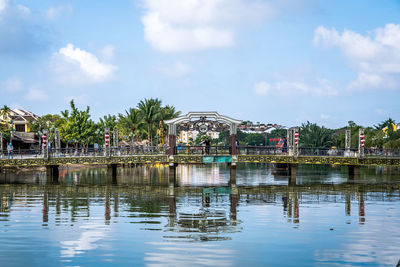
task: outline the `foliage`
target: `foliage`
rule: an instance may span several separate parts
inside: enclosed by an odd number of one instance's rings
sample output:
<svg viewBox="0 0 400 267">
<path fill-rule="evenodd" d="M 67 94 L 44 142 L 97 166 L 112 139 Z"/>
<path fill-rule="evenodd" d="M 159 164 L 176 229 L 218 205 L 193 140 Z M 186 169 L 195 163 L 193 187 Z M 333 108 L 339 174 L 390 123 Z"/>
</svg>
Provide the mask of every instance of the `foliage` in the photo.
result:
<svg viewBox="0 0 400 267">
<path fill-rule="evenodd" d="M 98 142 L 100 138 L 100 134 L 97 130 L 96 124 L 90 119 L 90 108 L 87 106 L 86 110 L 79 111 L 76 107 L 73 100 L 71 100 L 70 105 L 72 111 L 66 110 L 61 112 L 63 117 L 62 123 L 60 129 L 61 137 L 68 142 L 73 143 L 77 148 L 79 144 L 85 146 Z"/>
<path fill-rule="evenodd" d="M 160 113 L 161 105 L 161 100 L 157 99 L 149 98 L 151 99 L 145 99 L 140 101 L 137 107 L 139 109 L 144 121 L 146 122 L 147 126 L 148 139 L 152 145 L 153 130 L 154 122 L 161 119 L 161 111 Z"/>
<path fill-rule="evenodd" d="M 307 147 L 328 147 L 332 146 L 333 141 L 332 138 L 333 131 L 324 127 L 324 126 L 320 127 L 315 123 L 310 123 L 308 120 L 306 124 L 303 123 L 300 129 L 300 146 Z"/>
<path fill-rule="evenodd" d="M 129 110 L 125 110 L 125 115 L 121 114 L 119 114 L 118 128 L 124 136 L 128 136 L 130 137 L 135 136 L 135 138 L 141 137 L 144 131 L 143 130 L 144 123 L 143 118 L 140 111 L 139 110 L 134 108 L 130 108 Z"/>
<path fill-rule="evenodd" d="M 250 133 L 249 135 L 248 133 L 245 139 L 245 143 L 250 146 L 264 146 L 265 144 L 265 135 L 264 135 L 260 133 Z"/>
<path fill-rule="evenodd" d="M 109 128 L 111 130 L 115 129 L 117 126 L 118 121 L 116 116 L 114 115 L 106 115 L 102 117 L 104 118 L 100 118 L 99 125 L 102 129 Z"/>
</svg>

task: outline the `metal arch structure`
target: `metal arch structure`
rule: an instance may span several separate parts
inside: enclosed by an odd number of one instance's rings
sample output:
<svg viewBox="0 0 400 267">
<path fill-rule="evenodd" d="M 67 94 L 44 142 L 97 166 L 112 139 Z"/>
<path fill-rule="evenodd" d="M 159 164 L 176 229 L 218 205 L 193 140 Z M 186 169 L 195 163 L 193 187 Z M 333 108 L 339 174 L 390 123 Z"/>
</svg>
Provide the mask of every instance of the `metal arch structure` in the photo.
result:
<svg viewBox="0 0 400 267">
<path fill-rule="evenodd" d="M 178 117 L 173 119 L 164 121 L 164 123 L 168 125 L 169 129 L 168 139 L 169 143 L 169 148 L 166 154 L 174 155 L 176 151 L 176 134 L 177 126 L 181 124 L 181 123 L 190 122 L 194 119 L 200 119 L 202 118 L 213 119 L 217 122 L 223 123 L 229 125 L 230 135 L 231 154 L 236 156 L 237 152 L 236 141 L 237 127 L 243 122 L 240 120 L 234 119 L 227 116 L 221 115 L 218 112 L 212 111 L 210 112 L 190 112 L 183 116 Z"/>
</svg>

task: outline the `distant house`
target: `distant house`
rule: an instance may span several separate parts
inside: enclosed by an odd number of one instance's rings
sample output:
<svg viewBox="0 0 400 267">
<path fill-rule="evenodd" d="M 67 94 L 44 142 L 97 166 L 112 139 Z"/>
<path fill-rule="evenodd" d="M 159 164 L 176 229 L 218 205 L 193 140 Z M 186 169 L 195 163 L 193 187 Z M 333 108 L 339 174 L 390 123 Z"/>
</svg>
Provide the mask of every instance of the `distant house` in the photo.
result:
<svg viewBox="0 0 400 267">
<path fill-rule="evenodd" d="M 12 109 L 5 115 L 0 115 L 0 124 L 6 125 L 8 127 L 13 131 L 13 140 L 14 147 L 25 148 L 30 148 L 32 144 L 39 142 L 35 138 L 35 133 L 30 133 L 30 123 L 33 121 L 37 121 L 40 117 L 33 113 L 25 110 L 19 109 Z"/>
<path fill-rule="evenodd" d="M 25 110 L 19 109 L 13 109 L 8 112 L 8 114 L 4 116 L 0 116 L 0 122 L 1 120 L 3 124 L 8 124 L 14 126 L 15 131 L 18 132 L 30 132 L 30 121 L 37 121 L 40 117 L 31 112 Z"/>
</svg>

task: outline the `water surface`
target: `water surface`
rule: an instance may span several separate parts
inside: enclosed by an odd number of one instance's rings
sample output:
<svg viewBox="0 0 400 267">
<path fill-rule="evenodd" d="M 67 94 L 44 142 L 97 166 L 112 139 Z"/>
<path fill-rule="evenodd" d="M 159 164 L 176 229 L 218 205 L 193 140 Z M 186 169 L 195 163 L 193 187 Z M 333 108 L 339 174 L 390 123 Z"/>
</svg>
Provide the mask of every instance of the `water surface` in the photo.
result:
<svg viewBox="0 0 400 267">
<path fill-rule="evenodd" d="M 169 266 L 333 266 L 337 265 L 374 266 L 395 266 L 400 257 L 400 170 L 393 168 L 362 168 L 359 177 L 349 180 L 346 167 L 334 168 L 327 166 L 299 166 L 297 172 L 296 185 L 288 186 L 288 177 L 285 171 L 274 169 L 270 165 L 256 164 L 239 165 L 236 171 L 236 179 L 231 179 L 230 169 L 224 164 L 209 165 L 178 166 L 175 181 L 171 177 L 168 168 L 163 166 L 144 166 L 132 168 L 119 168 L 116 178 L 109 177 L 106 168 L 61 169 L 58 182 L 50 182 L 43 172 L 34 171 L 15 173 L 1 173 L 0 181 L 0 266 L 26 266 L 31 265 L 54 266 L 127 265 Z"/>
</svg>

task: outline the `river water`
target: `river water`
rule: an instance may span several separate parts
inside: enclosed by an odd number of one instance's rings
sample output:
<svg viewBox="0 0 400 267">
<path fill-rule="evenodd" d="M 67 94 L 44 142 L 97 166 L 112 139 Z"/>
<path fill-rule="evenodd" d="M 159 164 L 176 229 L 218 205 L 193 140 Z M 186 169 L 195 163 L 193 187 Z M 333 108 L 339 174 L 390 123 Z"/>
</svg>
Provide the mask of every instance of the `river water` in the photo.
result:
<svg viewBox="0 0 400 267">
<path fill-rule="evenodd" d="M 50 181 L 43 172 L 0 173 L 0 266 L 107 266 L 111 265 L 148 266 L 388 266 L 396 266 L 400 258 L 400 169 L 375 167 L 361 168 L 359 176 L 349 180 L 347 167 L 313 166 L 298 166 L 296 184 L 288 186 L 288 176 L 284 170 L 278 170 L 269 165 L 257 164 L 238 165 L 235 175 L 225 164 L 177 166 L 175 181 L 167 166 L 143 166 L 132 168 L 119 168 L 116 177 L 110 177 L 106 168 L 61 169 L 58 181 Z"/>
</svg>

